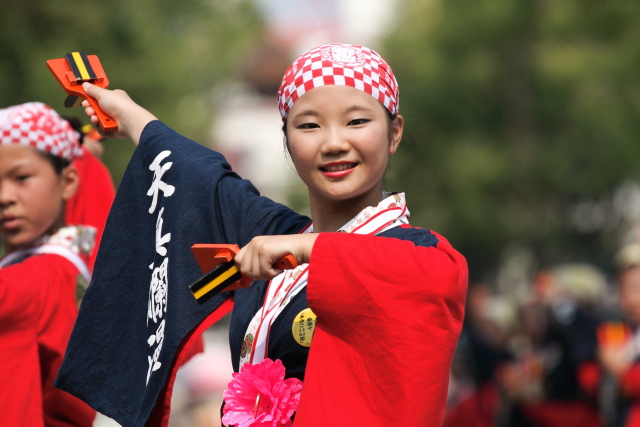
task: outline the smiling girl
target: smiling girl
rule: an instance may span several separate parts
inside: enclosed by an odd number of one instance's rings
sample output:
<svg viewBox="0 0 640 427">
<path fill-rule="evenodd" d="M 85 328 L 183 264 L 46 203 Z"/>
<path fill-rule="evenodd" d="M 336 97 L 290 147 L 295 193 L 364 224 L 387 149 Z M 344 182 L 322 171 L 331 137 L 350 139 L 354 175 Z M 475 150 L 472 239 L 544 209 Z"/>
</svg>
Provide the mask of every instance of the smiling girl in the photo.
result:
<svg viewBox="0 0 640 427">
<path fill-rule="evenodd" d="M 89 280 L 86 254 L 91 250 L 94 232 L 81 227 L 64 227 L 64 203 L 75 194 L 78 184 L 78 174 L 71 162 L 79 156 L 78 135 L 67 122 L 42 103 L 28 103 L 0 110 L 0 235 L 6 254 L 0 261 L 0 397 L 3 426 L 91 426 L 95 414 L 89 407 L 69 394 L 53 388 L 52 384 L 60 365 L 77 312 L 77 286 L 79 279 L 85 283 Z"/>
<path fill-rule="evenodd" d="M 139 405 L 150 400 L 157 404 L 151 418 L 166 409 L 167 393 L 150 391 L 155 374 L 161 386 L 172 377 L 162 366 L 175 363 L 185 342 L 204 318 L 195 303 L 184 296 L 188 283 L 198 275 L 193 266 L 178 259 L 194 243 L 235 243 L 241 247 L 234 260 L 243 274 L 255 280 L 251 287 L 221 294 L 201 307 L 207 313 L 224 311 L 226 297 L 234 300 L 229 336 L 235 377 L 225 394 L 224 425 L 290 425 L 293 414 L 296 426 L 356 425 L 365 426 L 440 426 L 446 401 L 450 365 L 463 320 L 467 278 L 466 260 L 438 233 L 410 226 L 404 193 L 383 193 L 383 175 L 401 140 L 404 122 L 399 113 L 398 83 L 386 62 L 370 48 L 334 43 L 305 52 L 288 69 L 277 95 L 288 151 L 299 175 L 308 188 L 311 220 L 261 196 L 250 183 L 239 178 L 219 154 L 206 149 L 173 132 L 120 90 L 110 91 L 86 84 L 85 89 L 120 125 L 113 137 L 128 138 L 139 144 L 111 214 L 115 218 L 145 217 L 137 212 L 155 212 L 149 220 L 161 228 L 139 224 L 126 228 L 107 228 L 105 239 L 114 248 L 127 247 L 122 259 L 141 259 L 139 271 L 155 257 L 151 250 L 132 248 L 127 241 L 171 234 L 168 251 L 166 323 L 162 323 L 164 338 L 158 361 L 145 372 L 149 386 L 118 401 L 118 410 L 102 404 L 108 392 L 91 392 L 82 383 L 99 381 L 99 375 L 80 373 L 87 364 L 68 362 L 58 384 L 109 412 L 124 426 L 147 421 L 151 409 Z M 135 276 L 136 270 L 100 272 L 99 265 L 88 299 L 94 313 L 107 306 L 126 304 L 127 310 L 137 310 L 134 303 L 112 297 L 105 286 L 130 286 L 124 275 Z M 106 335 L 89 338 L 95 319 L 81 314 L 73 336 L 75 360 L 86 357 L 86 349 L 118 345 Z M 136 201 L 153 193 L 161 165 L 164 190 L 151 204 Z M 273 266 L 277 260 L 292 253 L 299 266 L 286 272 Z M 181 330 L 171 313 L 185 323 L 191 315 L 194 324 Z M 89 107 L 85 112 L 96 122 L 95 111 Z M 161 220 L 155 203 L 162 203 Z M 128 379 L 139 374 L 130 369 Z"/>
</svg>

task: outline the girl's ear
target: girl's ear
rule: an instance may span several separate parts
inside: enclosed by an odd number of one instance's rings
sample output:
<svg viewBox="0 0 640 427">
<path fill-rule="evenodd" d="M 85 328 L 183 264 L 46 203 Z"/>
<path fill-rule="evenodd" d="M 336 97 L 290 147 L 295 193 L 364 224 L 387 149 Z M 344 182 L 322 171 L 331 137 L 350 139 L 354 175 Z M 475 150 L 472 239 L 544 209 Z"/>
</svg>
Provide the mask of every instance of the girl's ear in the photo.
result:
<svg viewBox="0 0 640 427">
<path fill-rule="evenodd" d="M 79 174 L 75 165 L 71 164 L 64 169 L 61 174 L 62 196 L 63 200 L 67 201 L 77 192 L 80 182 Z"/>
<path fill-rule="evenodd" d="M 397 115 L 395 119 L 391 122 L 391 136 L 389 150 L 389 154 L 391 155 L 395 153 L 401 141 L 403 133 L 404 121 L 403 117 L 401 115 Z"/>
</svg>

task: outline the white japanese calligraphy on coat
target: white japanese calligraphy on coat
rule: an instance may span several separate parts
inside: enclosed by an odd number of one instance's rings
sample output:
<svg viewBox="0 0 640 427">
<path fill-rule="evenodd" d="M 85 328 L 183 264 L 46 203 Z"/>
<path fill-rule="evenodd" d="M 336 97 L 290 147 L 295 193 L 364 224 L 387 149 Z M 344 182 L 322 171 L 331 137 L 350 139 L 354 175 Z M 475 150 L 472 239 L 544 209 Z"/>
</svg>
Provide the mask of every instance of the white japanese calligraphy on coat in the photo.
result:
<svg viewBox="0 0 640 427">
<path fill-rule="evenodd" d="M 168 149 L 158 154 L 148 169 L 154 172 L 154 176 L 152 184 L 147 193 L 147 196 L 152 196 L 152 203 L 148 213 L 152 214 L 154 212 L 157 205 L 158 194 L 161 190 L 166 198 L 170 196 L 175 192 L 175 187 L 162 181 L 162 178 L 165 172 L 170 169 L 173 163 L 172 162 L 168 162 L 163 165 L 159 164 L 172 153 Z"/>
<path fill-rule="evenodd" d="M 160 356 L 164 339 L 165 318 L 168 302 L 168 267 L 169 261 L 167 245 L 171 240 L 171 233 L 163 233 L 162 229 L 164 224 L 163 217 L 165 207 L 161 207 L 156 220 L 155 245 L 155 252 L 162 257 L 162 261 L 157 267 L 153 261 L 149 266 L 152 272 L 149 290 L 147 313 L 147 328 L 151 330 L 147 342 L 151 352 L 148 356 L 148 370 L 146 382 L 148 385 L 151 375 L 161 367 Z M 161 163 L 172 153 L 166 150 L 158 154 L 149 167 L 154 174 L 152 183 L 147 193 L 153 199 L 148 213 L 153 214 L 157 208 L 159 194 L 161 191 L 164 197 L 169 197 L 175 193 L 175 187 L 163 181 L 163 175 L 173 166 L 172 162 Z"/>
</svg>

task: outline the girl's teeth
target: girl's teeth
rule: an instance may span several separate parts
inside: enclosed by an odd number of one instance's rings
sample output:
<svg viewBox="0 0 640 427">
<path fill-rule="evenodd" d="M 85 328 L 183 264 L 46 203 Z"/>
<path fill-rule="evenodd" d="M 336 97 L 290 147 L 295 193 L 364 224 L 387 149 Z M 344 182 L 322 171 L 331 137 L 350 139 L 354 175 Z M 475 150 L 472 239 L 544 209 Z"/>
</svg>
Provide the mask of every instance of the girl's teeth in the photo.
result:
<svg viewBox="0 0 640 427">
<path fill-rule="evenodd" d="M 333 172 L 340 171 L 348 169 L 353 166 L 350 164 L 341 164 L 339 165 L 333 165 L 326 168 L 328 172 Z"/>
</svg>

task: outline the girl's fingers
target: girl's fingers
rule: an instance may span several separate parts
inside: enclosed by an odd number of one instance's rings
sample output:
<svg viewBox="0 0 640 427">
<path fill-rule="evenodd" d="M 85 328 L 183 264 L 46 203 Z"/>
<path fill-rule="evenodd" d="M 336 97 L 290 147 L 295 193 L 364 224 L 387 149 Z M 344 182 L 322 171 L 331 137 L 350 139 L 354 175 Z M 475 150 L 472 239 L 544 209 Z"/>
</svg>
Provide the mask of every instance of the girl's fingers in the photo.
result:
<svg viewBox="0 0 640 427">
<path fill-rule="evenodd" d="M 91 84 L 87 82 L 85 82 L 82 86 L 86 94 L 99 101 L 99 99 L 106 90 L 97 86 Z"/>
<path fill-rule="evenodd" d="M 234 259 L 235 263 L 240 267 L 242 264 L 246 250 L 247 246 L 246 246 L 242 248 L 241 248 L 235 256 Z"/>
<path fill-rule="evenodd" d="M 244 247 L 239 251 L 235 258 L 236 262 L 239 266 L 241 273 L 255 280 L 260 279 L 270 279 L 282 273 L 283 270 L 275 266 L 278 260 L 283 257 L 290 254 L 295 258 L 296 264 L 300 264 L 308 262 L 317 234 L 308 233 L 310 234 L 267 236 L 259 236 L 255 237 Z"/>
<path fill-rule="evenodd" d="M 254 240 L 240 250 L 234 259 L 242 274 L 247 276 L 255 280 L 267 280 L 272 278 L 281 273 L 281 270 L 273 268 L 272 258 L 273 257 L 269 250 L 262 245 L 257 244 Z"/>
<path fill-rule="evenodd" d="M 253 278 L 258 279 L 262 277 L 263 268 L 262 265 L 261 258 L 261 254 L 257 251 L 253 251 L 252 255 L 252 259 L 251 272 Z"/>
</svg>

